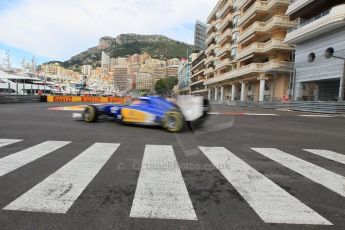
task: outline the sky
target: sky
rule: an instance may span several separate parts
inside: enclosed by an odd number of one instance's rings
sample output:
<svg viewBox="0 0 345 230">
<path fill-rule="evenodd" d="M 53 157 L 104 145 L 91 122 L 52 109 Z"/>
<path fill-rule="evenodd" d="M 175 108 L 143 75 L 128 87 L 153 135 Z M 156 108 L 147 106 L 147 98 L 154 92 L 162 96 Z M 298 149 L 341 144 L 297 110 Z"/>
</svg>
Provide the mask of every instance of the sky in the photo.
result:
<svg viewBox="0 0 345 230">
<path fill-rule="evenodd" d="M 35 56 L 39 63 L 54 60 L 64 61 L 79 53 L 97 45 L 100 37 L 105 36 L 115 37 L 120 34 L 125 33 L 152 34 L 165 35 L 174 39 L 192 44 L 194 37 L 194 24 L 197 19 L 205 22 L 207 17 L 219 0 L 102 0 L 0 0 L 0 58 L 6 50 L 10 50 L 12 63 L 17 67 L 25 55 L 27 60 Z"/>
</svg>

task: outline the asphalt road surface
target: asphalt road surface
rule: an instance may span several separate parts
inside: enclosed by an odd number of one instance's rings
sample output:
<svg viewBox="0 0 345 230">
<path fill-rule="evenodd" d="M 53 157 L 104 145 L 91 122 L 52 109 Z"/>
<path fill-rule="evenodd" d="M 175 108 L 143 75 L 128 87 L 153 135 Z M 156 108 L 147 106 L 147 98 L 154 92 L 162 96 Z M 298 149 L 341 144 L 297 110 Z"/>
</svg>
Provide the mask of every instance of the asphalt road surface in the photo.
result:
<svg viewBox="0 0 345 230">
<path fill-rule="evenodd" d="M 65 104 L 34 103 L 30 104 L 0 104 L 0 229 L 165 229 L 318 229 L 345 229 L 345 116 L 327 116 L 287 111 L 238 108 L 223 106 L 215 106 L 210 117 L 201 128 L 193 129 L 194 133 L 187 130 L 178 134 L 169 133 L 159 128 L 125 125 L 104 119 L 93 125 L 71 119 L 72 111 L 47 110 L 52 107 L 70 106 Z"/>
</svg>

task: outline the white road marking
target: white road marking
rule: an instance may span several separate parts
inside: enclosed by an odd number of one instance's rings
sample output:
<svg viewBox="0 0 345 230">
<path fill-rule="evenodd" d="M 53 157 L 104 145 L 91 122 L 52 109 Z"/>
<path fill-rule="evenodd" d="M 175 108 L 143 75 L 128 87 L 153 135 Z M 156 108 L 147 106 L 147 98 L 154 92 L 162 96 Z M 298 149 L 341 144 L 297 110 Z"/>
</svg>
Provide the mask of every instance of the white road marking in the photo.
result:
<svg viewBox="0 0 345 230">
<path fill-rule="evenodd" d="M 17 199 L 4 208 L 6 210 L 15 210 L 35 212 L 60 213 L 66 213 L 75 201 L 101 169 L 117 149 L 119 144 L 96 143 L 58 170 Z"/>
<path fill-rule="evenodd" d="M 340 163 L 345 164 L 345 155 L 337 153 L 332 151 L 324 150 L 308 149 L 304 149 L 304 151 L 308 151 L 309 152 L 320 156 L 337 162 Z"/>
<path fill-rule="evenodd" d="M 188 220 L 197 220 L 197 218 L 179 167 L 172 146 L 152 145 L 147 145 L 145 151 L 134 199 L 130 214 L 130 217 L 139 218 L 177 219 Z"/>
<path fill-rule="evenodd" d="M 223 175 L 236 189 L 241 195 L 260 217 L 265 223 L 303 224 L 322 225 L 333 225 L 330 222 L 317 213 L 294 197 L 263 175 L 242 160 L 226 149 L 222 147 L 199 147 L 201 150 L 207 157 Z"/>
<path fill-rule="evenodd" d="M 19 168 L 25 165 L 46 155 L 70 143 L 71 142 L 59 141 L 48 141 L 24 150 L 7 156 L 0 159 L 0 176 L 2 176 Z"/>
<path fill-rule="evenodd" d="M 345 177 L 342 176 L 318 166 L 286 153 L 277 149 L 271 148 L 251 148 L 255 151 L 269 158 L 290 169 L 315 182 L 335 192 L 344 197 L 345 197 Z"/>
<path fill-rule="evenodd" d="M 324 115 L 316 114 L 318 115 L 312 114 L 314 115 L 298 115 L 301 117 L 313 117 L 328 118 L 333 118 L 337 116 L 333 115 Z"/>
<path fill-rule="evenodd" d="M 0 139 L 0 147 L 2 147 L 12 144 L 22 141 L 23 140 L 15 139 Z"/>
<path fill-rule="evenodd" d="M 251 116 L 280 116 L 277 114 L 266 114 L 252 113 L 244 113 L 244 115 Z"/>
</svg>

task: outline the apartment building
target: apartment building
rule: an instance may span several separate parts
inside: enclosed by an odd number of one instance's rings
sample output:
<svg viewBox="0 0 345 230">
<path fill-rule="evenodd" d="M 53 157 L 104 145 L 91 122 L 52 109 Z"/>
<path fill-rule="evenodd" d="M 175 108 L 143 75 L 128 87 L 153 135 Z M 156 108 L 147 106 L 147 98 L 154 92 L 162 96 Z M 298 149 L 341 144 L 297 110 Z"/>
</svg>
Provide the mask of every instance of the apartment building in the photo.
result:
<svg viewBox="0 0 345 230">
<path fill-rule="evenodd" d="M 81 71 L 83 75 L 91 76 L 92 72 L 92 65 L 82 65 L 81 67 Z"/>
<path fill-rule="evenodd" d="M 206 33 L 207 25 L 204 23 L 198 20 L 197 20 L 195 25 L 194 36 L 194 47 L 199 50 L 203 50 L 205 49 Z"/>
<path fill-rule="evenodd" d="M 113 75 L 114 88 L 120 91 L 126 91 L 131 88 L 132 81 L 131 78 L 128 73 L 128 66 L 124 65 L 120 66 L 115 66 L 114 70 Z"/>
<path fill-rule="evenodd" d="M 286 44 L 284 40 L 288 29 L 294 26 L 296 23 L 288 18 L 285 13 L 289 5 L 290 0 L 220 0 L 212 11 L 207 20 L 208 24 L 206 46 L 207 44 L 205 64 L 206 68 L 204 73 L 206 77 L 204 84 L 207 86 L 209 99 L 223 103 L 229 103 L 232 101 L 261 101 L 284 100 L 288 98 L 292 74 L 292 55 L 293 47 Z"/>
<path fill-rule="evenodd" d="M 111 60 L 110 55 L 103 51 L 102 50 L 101 61 L 101 66 L 102 72 L 103 74 L 107 74 L 110 70 L 111 66 Z"/>
<path fill-rule="evenodd" d="M 205 51 L 200 51 L 195 58 L 192 59 L 190 72 L 190 94 L 198 96 L 204 96 L 204 98 L 207 98 L 207 90 L 205 86 L 204 85 L 205 77 L 204 73 L 205 65 L 205 60 L 206 58 Z"/>
<path fill-rule="evenodd" d="M 296 47 L 295 56 L 295 72 L 293 84 L 293 97 L 295 100 L 316 101 L 344 101 L 345 67 L 345 0 L 293 0 L 286 13 L 291 19 L 299 22 L 295 27 L 290 30 L 286 37 L 285 42 L 295 46 Z"/>
<path fill-rule="evenodd" d="M 189 82 L 190 84 L 190 67 L 191 63 L 189 59 L 183 59 L 180 63 L 178 69 L 178 81 L 179 91 L 179 95 L 189 95 L 190 93 Z"/>
<path fill-rule="evenodd" d="M 136 78 L 136 89 L 138 90 L 142 90 L 147 91 L 154 92 L 155 81 L 156 79 L 151 75 L 153 74 L 142 72 L 138 72 Z"/>
</svg>

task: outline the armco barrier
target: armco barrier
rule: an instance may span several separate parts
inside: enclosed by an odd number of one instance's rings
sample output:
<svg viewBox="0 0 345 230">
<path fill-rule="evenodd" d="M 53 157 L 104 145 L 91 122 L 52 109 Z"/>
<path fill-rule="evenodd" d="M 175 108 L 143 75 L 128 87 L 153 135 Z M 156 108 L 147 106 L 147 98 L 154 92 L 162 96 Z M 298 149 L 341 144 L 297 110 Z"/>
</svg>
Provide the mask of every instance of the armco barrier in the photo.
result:
<svg viewBox="0 0 345 230">
<path fill-rule="evenodd" d="M 43 98 L 39 96 L 31 96 L 13 95 L 1 95 L 0 98 L 0 104 L 5 103 L 28 103 L 41 102 Z"/>
<path fill-rule="evenodd" d="M 124 103 L 130 98 L 111 97 L 102 97 L 84 96 L 47 96 L 47 102 L 53 103 L 56 102 L 68 103 L 69 102 L 78 102 L 97 103 Z"/>
</svg>

